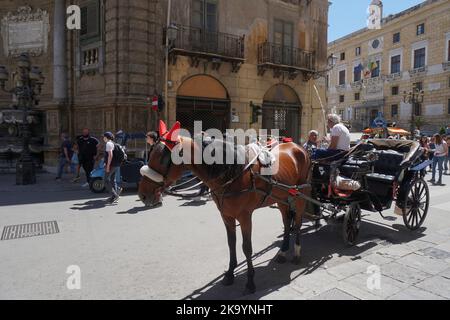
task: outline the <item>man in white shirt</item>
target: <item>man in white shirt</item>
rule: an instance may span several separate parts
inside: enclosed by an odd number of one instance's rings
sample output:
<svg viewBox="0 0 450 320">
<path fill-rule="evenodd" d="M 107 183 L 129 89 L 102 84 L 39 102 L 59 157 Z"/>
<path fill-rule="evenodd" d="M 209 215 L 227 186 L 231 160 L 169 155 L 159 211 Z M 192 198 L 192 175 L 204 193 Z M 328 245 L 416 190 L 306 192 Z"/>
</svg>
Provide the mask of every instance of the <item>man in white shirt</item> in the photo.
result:
<svg viewBox="0 0 450 320">
<path fill-rule="evenodd" d="M 105 186 L 108 192 L 111 193 L 111 197 L 106 200 L 109 203 L 116 203 L 119 198 L 119 190 L 116 179 L 116 176 L 118 173 L 120 165 L 114 162 L 113 156 L 115 147 L 114 140 L 114 135 L 110 132 L 105 132 L 103 139 L 105 143 Z"/>
<path fill-rule="evenodd" d="M 331 134 L 331 139 L 328 150 L 321 150 L 319 149 L 315 152 L 314 159 L 324 159 L 335 160 L 344 155 L 346 151 L 350 150 L 351 135 L 348 129 L 345 125 L 341 123 L 341 119 L 339 115 L 334 114 L 330 114 L 327 118 L 327 125 L 330 130 Z"/>
<path fill-rule="evenodd" d="M 328 115 L 328 127 L 331 132 L 331 142 L 329 148 L 331 150 L 337 150 L 346 151 L 350 150 L 351 135 L 348 129 L 345 125 L 341 123 L 341 120 L 339 116 L 335 114 Z"/>
</svg>

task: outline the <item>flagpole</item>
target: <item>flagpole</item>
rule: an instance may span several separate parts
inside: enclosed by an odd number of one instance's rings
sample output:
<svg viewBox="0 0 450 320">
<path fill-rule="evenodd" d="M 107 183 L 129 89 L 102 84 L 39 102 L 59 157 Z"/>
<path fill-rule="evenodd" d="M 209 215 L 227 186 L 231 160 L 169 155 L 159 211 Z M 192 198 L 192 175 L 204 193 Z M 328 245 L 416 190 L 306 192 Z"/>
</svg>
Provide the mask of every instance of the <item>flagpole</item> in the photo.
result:
<svg viewBox="0 0 450 320">
<path fill-rule="evenodd" d="M 168 112 L 169 108 L 168 109 L 169 104 L 168 93 L 168 85 L 169 63 L 169 32 L 171 13 L 171 9 L 172 1 L 168 0 L 167 18 L 166 31 L 166 37 L 165 41 L 166 45 L 165 52 L 165 82 L 164 86 L 165 102 L 164 115 L 165 113 L 165 120 L 168 125 L 169 122 L 169 116 Z"/>
</svg>

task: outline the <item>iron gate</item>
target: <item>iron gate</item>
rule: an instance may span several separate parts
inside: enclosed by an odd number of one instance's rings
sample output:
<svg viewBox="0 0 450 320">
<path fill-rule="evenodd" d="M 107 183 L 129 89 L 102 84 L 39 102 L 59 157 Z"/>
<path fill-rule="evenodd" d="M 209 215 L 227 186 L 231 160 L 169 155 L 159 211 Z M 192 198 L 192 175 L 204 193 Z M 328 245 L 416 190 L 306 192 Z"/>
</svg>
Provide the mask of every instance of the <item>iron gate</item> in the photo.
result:
<svg viewBox="0 0 450 320">
<path fill-rule="evenodd" d="M 295 142 L 299 142 L 300 113 L 300 105 L 295 105 L 278 103 L 269 103 L 265 102 L 263 105 L 263 128 L 268 130 L 273 129 L 278 129 L 281 137 L 289 137 L 293 138 Z"/>
<path fill-rule="evenodd" d="M 205 131 L 209 129 L 217 129 L 225 133 L 226 129 L 229 129 L 230 125 L 230 103 L 226 100 L 216 100 L 193 98 L 177 98 L 177 119 L 181 124 L 183 128 L 188 130 L 192 135 L 194 132 L 194 121 L 202 121 L 202 130 Z"/>
</svg>

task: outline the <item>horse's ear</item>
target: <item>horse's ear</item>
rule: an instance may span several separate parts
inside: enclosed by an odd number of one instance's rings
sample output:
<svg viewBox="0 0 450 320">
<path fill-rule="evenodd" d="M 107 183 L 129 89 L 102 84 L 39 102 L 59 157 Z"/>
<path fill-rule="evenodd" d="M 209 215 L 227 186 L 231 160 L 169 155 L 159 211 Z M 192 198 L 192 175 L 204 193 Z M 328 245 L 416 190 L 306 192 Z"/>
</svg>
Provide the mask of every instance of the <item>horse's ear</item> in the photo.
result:
<svg viewBox="0 0 450 320">
<path fill-rule="evenodd" d="M 167 134 L 168 130 L 167 129 L 167 125 L 163 122 L 165 121 L 160 120 L 159 125 L 159 136 L 162 137 L 166 134 Z"/>
<path fill-rule="evenodd" d="M 180 122 L 177 121 L 173 127 L 167 135 L 166 140 L 173 142 L 178 142 L 179 138 L 179 132 L 181 128 L 181 126 Z"/>
</svg>

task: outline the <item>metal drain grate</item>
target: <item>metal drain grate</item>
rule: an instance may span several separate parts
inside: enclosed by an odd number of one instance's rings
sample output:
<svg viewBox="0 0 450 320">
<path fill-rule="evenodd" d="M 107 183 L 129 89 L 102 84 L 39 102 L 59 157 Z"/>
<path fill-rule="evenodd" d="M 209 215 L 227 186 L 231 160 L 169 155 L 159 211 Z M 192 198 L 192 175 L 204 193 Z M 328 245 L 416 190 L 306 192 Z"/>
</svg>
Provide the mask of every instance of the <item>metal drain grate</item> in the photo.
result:
<svg viewBox="0 0 450 320">
<path fill-rule="evenodd" d="M 41 236 L 59 233 L 59 229 L 56 220 L 51 222 L 44 222 L 28 224 L 10 226 L 6 226 L 3 231 L 1 240 L 9 240 Z"/>
</svg>

